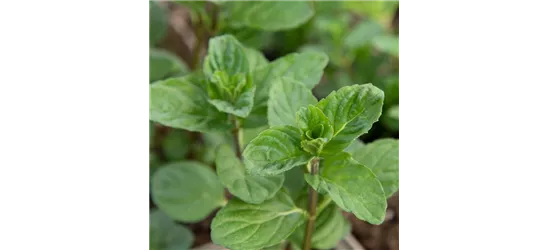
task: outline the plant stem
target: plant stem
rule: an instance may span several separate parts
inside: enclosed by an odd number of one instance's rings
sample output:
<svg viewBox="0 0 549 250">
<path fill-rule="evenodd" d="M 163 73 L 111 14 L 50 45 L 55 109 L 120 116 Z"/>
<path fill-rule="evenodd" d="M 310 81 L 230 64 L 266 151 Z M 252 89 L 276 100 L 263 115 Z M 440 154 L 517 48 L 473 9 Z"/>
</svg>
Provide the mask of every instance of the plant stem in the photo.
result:
<svg viewBox="0 0 549 250">
<path fill-rule="evenodd" d="M 316 218 L 316 214 L 318 198 L 318 194 L 315 189 L 309 186 L 308 207 L 308 211 L 309 215 L 306 228 L 304 241 L 303 242 L 303 250 L 311 250 L 311 245 L 312 235 L 314 230 L 314 226 Z M 310 174 L 314 175 L 318 174 L 319 162 L 320 158 L 314 158 L 311 163 L 311 167 Z"/>
<path fill-rule="evenodd" d="M 233 141 L 235 149 L 235 152 L 238 158 L 242 161 L 241 142 L 241 130 L 240 123 L 235 115 L 231 115 L 231 119 L 234 126 L 234 128 L 232 132 L 233 137 Z"/>
</svg>

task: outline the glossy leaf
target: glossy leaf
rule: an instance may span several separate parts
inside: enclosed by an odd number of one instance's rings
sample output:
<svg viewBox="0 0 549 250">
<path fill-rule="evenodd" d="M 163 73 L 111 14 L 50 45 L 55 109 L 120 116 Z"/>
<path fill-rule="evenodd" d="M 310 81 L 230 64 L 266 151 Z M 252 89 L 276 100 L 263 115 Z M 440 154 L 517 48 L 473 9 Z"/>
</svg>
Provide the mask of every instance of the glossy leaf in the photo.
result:
<svg viewBox="0 0 549 250">
<path fill-rule="evenodd" d="M 331 157 L 327 157 L 322 163 L 319 175 L 314 175 L 306 174 L 304 179 L 316 190 L 324 190 L 340 208 L 346 211 L 351 212 L 358 218 L 376 225 L 381 224 L 384 220 L 387 206 L 386 197 L 382 186 L 372 171 L 363 165 L 352 159 L 349 153 L 343 152 L 339 154 Z"/>
<path fill-rule="evenodd" d="M 208 53 L 204 60 L 204 73 L 209 77 L 213 75 L 217 71 L 225 71 L 230 77 L 238 73 L 247 73 L 249 69 L 249 63 L 245 49 L 235 37 L 231 35 L 222 35 L 209 39 Z"/>
<path fill-rule="evenodd" d="M 181 250 L 190 249 L 194 240 L 194 236 L 190 230 L 184 226 L 176 223 L 164 213 L 159 210 L 155 210 L 148 215 L 150 220 L 149 227 L 149 238 L 150 250 Z"/>
<path fill-rule="evenodd" d="M 152 186 L 152 196 L 153 200 L 158 207 L 172 218 L 179 221 L 188 222 L 196 222 L 202 220 L 216 208 L 224 204 L 225 202 L 223 187 L 219 181 L 214 171 L 206 165 L 196 162 L 187 161 L 169 163 L 157 170 L 153 177 Z"/>
<path fill-rule="evenodd" d="M 295 167 L 305 165 L 313 157 L 306 153 L 300 148 L 301 136 L 297 128 L 289 126 L 274 127 L 264 131 L 251 141 L 245 149 L 243 153 L 246 167 L 251 174 L 266 176 L 277 175 L 289 170 Z"/>
<path fill-rule="evenodd" d="M 190 142 L 187 134 L 184 130 L 172 129 L 167 136 L 163 139 L 162 144 L 162 149 L 167 160 L 171 161 L 175 161 L 184 160 L 189 150 Z"/>
<path fill-rule="evenodd" d="M 306 212 L 300 208 L 296 207 L 289 195 L 285 191 L 280 191 L 275 197 L 260 204 L 248 204 L 238 199 L 234 198 L 224 207 L 217 213 L 211 224 L 211 238 L 214 243 L 232 249 L 259 249 L 279 244 L 283 240 L 293 233 L 296 228 L 306 221 Z"/>
<path fill-rule="evenodd" d="M 166 50 L 158 49 L 151 48 L 149 54 L 149 81 L 152 82 L 165 79 L 170 77 L 187 73 L 189 71 L 187 67 L 177 56 Z"/>
<path fill-rule="evenodd" d="M 243 164 L 236 156 L 233 148 L 227 145 L 222 145 L 218 150 L 216 161 L 216 170 L 221 182 L 231 193 L 247 203 L 258 204 L 263 202 L 268 199 L 272 198 L 282 186 L 284 179 L 284 175 L 280 175 L 264 177 L 260 176 L 250 175 L 247 173 Z"/>
<path fill-rule="evenodd" d="M 183 77 L 167 79 L 167 80 L 156 82 L 150 85 L 149 119 L 166 126 L 193 131 L 206 132 L 224 131 L 231 128 L 231 124 L 226 114 L 218 111 L 215 107 L 208 103 L 208 97 L 206 91 L 202 88 L 206 84 L 203 79 L 195 75 L 191 75 Z"/>
<path fill-rule="evenodd" d="M 351 152 L 353 159 L 371 169 L 381 184 L 387 197 L 391 196 L 398 190 L 399 184 L 399 143 L 398 139 L 386 138 L 384 139 L 379 139 L 371 143 L 367 144 L 360 143 L 360 146 L 354 148 Z"/>
<path fill-rule="evenodd" d="M 228 16 L 229 25 L 234 28 L 243 27 L 249 27 L 272 31 L 274 31 L 294 28 L 301 25 L 310 19 L 314 14 L 314 12 L 307 2 L 303 1 L 243 1 L 232 1 L 224 3 L 224 5 L 227 9 L 226 15 Z"/>
<path fill-rule="evenodd" d="M 268 124 L 267 115 L 269 93 L 272 85 L 277 82 L 277 78 L 282 77 L 286 77 L 295 80 L 304 84 L 307 88 L 312 89 L 320 80 L 323 74 L 323 71 L 328 62 L 328 56 L 320 52 L 304 52 L 302 53 L 295 53 L 289 54 L 272 62 L 265 66 L 257 69 L 252 73 L 252 82 L 257 86 L 254 99 L 254 106 L 250 115 L 243 124 L 246 128 L 252 128 Z"/>
<path fill-rule="evenodd" d="M 275 80 L 269 94 L 268 109 L 268 115 L 269 127 L 278 126 L 289 125 L 296 126 L 296 121 L 295 114 L 301 107 L 305 107 L 310 104 L 314 105 L 318 102 L 309 88 L 297 81 L 290 78 L 282 77 Z"/>
<path fill-rule="evenodd" d="M 332 93 L 327 97 L 319 102 L 316 106 L 324 113 L 334 128 L 334 135 L 330 142 L 323 148 L 323 153 L 330 154 L 334 154 L 339 152 L 346 148 L 354 139 L 368 131 L 381 115 L 384 95 L 382 91 L 371 84 L 364 84 L 362 85 L 355 85 L 344 87 Z"/>
</svg>

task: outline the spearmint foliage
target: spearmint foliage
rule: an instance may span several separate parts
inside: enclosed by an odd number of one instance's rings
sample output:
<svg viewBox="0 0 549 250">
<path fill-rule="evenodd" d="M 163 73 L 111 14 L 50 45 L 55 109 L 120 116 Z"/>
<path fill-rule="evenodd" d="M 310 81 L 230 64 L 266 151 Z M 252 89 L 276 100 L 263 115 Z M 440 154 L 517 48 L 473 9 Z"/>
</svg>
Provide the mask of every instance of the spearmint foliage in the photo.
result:
<svg viewBox="0 0 549 250">
<path fill-rule="evenodd" d="M 325 53 L 317 51 L 290 53 L 273 61 L 267 60 L 259 50 L 245 45 L 232 35 L 226 34 L 209 38 L 207 54 L 200 67 L 191 71 L 175 57 L 157 49 L 151 49 L 151 62 L 157 62 L 151 69 L 150 86 L 150 140 L 156 142 L 156 124 L 171 129 L 159 143 L 162 154 L 170 163 L 158 164 L 158 155 L 151 153 L 151 196 L 158 209 L 152 212 L 150 218 L 151 249 L 187 249 L 192 245 L 193 235 L 186 227 L 175 222 L 193 223 L 203 220 L 217 210 L 211 225 L 211 238 L 214 243 L 230 249 L 283 249 L 289 244 L 295 249 L 330 249 L 351 231 L 350 224 L 342 214 L 342 210 L 353 213 L 357 218 L 377 225 L 384 221 L 388 198 L 398 190 L 398 139 L 380 139 L 366 145 L 357 139 L 368 132 L 381 117 L 385 94 L 381 89 L 371 84 L 354 84 L 344 86 L 318 101 L 312 90 L 320 81 L 329 60 Z M 314 12 L 306 2 L 219 2 L 220 12 L 227 26 L 233 28 L 251 28 L 272 31 L 297 27 L 310 19 Z M 193 132 L 202 137 L 203 148 L 198 151 L 187 143 Z M 203 16 L 203 2 L 180 2 Z M 157 43 L 164 29 L 150 35 L 151 43 Z M 202 156 L 187 161 L 187 155 L 200 151 Z M 150 17 L 155 25 L 162 25 L 166 20 Z M 151 4 L 151 15 L 160 11 Z M 398 106 L 396 113 L 398 127 Z"/>
</svg>

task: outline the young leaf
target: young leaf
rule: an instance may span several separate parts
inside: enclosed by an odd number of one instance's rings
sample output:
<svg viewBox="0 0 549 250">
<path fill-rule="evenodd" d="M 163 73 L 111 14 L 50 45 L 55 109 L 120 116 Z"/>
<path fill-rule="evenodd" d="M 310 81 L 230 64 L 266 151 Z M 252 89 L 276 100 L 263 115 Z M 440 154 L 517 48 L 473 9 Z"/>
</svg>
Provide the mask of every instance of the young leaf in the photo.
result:
<svg viewBox="0 0 549 250">
<path fill-rule="evenodd" d="M 207 93 L 202 88 L 205 84 L 204 80 L 200 77 L 196 75 L 191 75 L 183 77 L 167 79 L 167 80 L 156 82 L 150 85 L 149 119 L 166 126 L 200 132 L 208 132 L 223 131 L 231 128 L 231 124 L 226 114 L 219 112 L 215 107 L 208 103 Z"/>
<path fill-rule="evenodd" d="M 349 222 L 344 217 L 335 204 L 330 204 L 317 215 L 311 241 L 312 243 L 312 247 L 316 249 L 334 249 L 340 241 L 350 232 L 351 227 Z M 290 238 L 292 242 L 293 242 L 301 247 L 304 237 L 305 231 L 305 226 L 303 225 L 294 231 Z"/>
<path fill-rule="evenodd" d="M 244 47 L 245 51 L 249 65 L 248 67 L 251 72 L 257 68 L 263 67 L 269 63 L 268 61 L 260 51 L 250 48 Z"/>
<path fill-rule="evenodd" d="M 292 234 L 293 231 L 305 221 L 306 215 L 305 211 L 295 206 L 289 195 L 285 192 L 281 191 L 273 198 L 261 204 L 248 204 L 238 199 L 234 198 L 224 207 L 217 213 L 211 224 L 211 238 L 214 243 L 232 249 L 259 249 L 278 244 Z"/>
<path fill-rule="evenodd" d="M 172 218 L 179 221 L 188 222 L 196 222 L 203 219 L 216 208 L 225 203 L 224 192 L 223 187 L 214 172 L 208 166 L 201 163 L 188 161 L 178 162 L 169 163 L 157 170 L 153 177 L 152 186 L 152 196 L 153 200 L 158 207 Z"/>
<path fill-rule="evenodd" d="M 194 240 L 194 236 L 191 231 L 184 226 L 177 224 L 170 218 L 160 210 L 151 211 L 149 218 L 150 218 L 149 229 L 150 236 L 149 238 L 150 250 L 165 250 L 188 249 L 191 247 Z"/>
<path fill-rule="evenodd" d="M 372 171 L 380 182 L 387 198 L 393 195 L 398 190 L 399 182 L 399 141 L 391 138 L 387 138 L 383 139 L 380 139 L 368 144 L 359 143 L 361 145 L 355 148 L 351 152 L 353 159 L 371 169 Z"/>
<path fill-rule="evenodd" d="M 163 139 L 162 144 L 162 148 L 167 160 L 171 161 L 175 161 L 184 160 L 189 149 L 189 140 L 187 135 L 185 131 L 176 129 L 172 129 L 168 135 Z"/>
<path fill-rule="evenodd" d="M 371 84 L 364 84 L 362 85 L 355 85 L 344 87 L 332 93 L 327 97 L 319 102 L 316 106 L 324 113 L 334 128 L 334 135 L 330 142 L 324 146 L 323 153 L 328 155 L 338 153 L 344 149 L 357 137 L 367 132 L 380 117 L 382 109 L 384 95 L 382 91 Z"/>
<path fill-rule="evenodd" d="M 304 135 L 306 139 L 310 140 L 322 138 L 329 140 L 333 137 L 334 129 L 329 120 L 326 116 L 319 108 L 312 105 L 308 105 L 310 106 L 300 108 L 296 114 L 297 120 L 297 125 Z"/>
<path fill-rule="evenodd" d="M 381 185 L 372 171 L 363 165 L 352 159 L 349 153 L 343 152 L 339 154 L 325 159 L 321 166 L 320 175 L 305 175 L 305 180 L 316 190 L 320 189 L 325 190 L 335 203 L 344 210 L 352 213 L 359 219 L 367 221 L 372 224 L 381 224 L 384 220 L 387 204 L 385 194 Z"/>
<path fill-rule="evenodd" d="M 247 73 L 249 70 L 249 64 L 245 50 L 238 40 L 231 35 L 220 35 L 209 40 L 209 44 L 207 56 L 205 57 L 204 64 L 204 73 L 209 77 L 213 75 L 217 71 L 225 71 L 230 77 L 238 73 Z"/>
<path fill-rule="evenodd" d="M 260 176 L 255 176 L 247 174 L 244 166 L 240 160 L 235 155 L 233 148 L 227 145 L 221 145 L 218 150 L 216 161 L 216 170 L 222 184 L 233 194 L 242 200 L 248 203 L 257 204 L 261 203 L 268 199 L 272 198 L 282 186 L 284 179 L 284 175 L 280 175 L 264 177 Z"/>
<path fill-rule="evenodd" d="M 318 102 L 312 93 L 306 86 L 299 82 L 290 78 L 283 77 L 275 80 L 272 85 L 269 95 L 268 108 L 268 115 L 269 127 L 278 126 L 289 125 L 296 126 L 295 115 L 300 107 L 304 107 L 310 104 L 315 104 Z"/>
<path fill-rule="evenodd" d="M 328 56 L 321 52 L 304 52 L 302 53 L 292 53 L 276 60 L 263 67 L 256 69 L 252 74 L 252 82 L 257 86 L 254 99 L 254 106 L 250 115 L 244 123 L 244 127 L 248 128 L 252 128 L 268 124 L 267 117 L 267 111 L 270 88 L 276 82 L 278 77 L 286 77 L 295 80 L 304 84 L 307 88 L 312 89 L 320 80 L 323 74 L 323 71 L 328 62 Z"/>
<path fill-rule="evenodd" d="M 251 1 L 247 2 L 235 1 L 225 2 L 224 5 L 227 9 L 226 15 L 228 16 L 229 25 L 234 28 L 245 27 L 251 27 L 265 30 L 274 31 L 294 28 L 299 26 L 309 20 L 315 13 L 306 1 L 294 1 L 290 2 L 284 1 Z"/>
<path fill-rule="evenodd" d="M 207 101 L 214 106 L 220 111 L 226 113 L 233 114 L 240 117 L 246 117 L 250 113 L 253 106 L 253 102 L 255 90 L 250 78 L 241 73 L 237 73 L 236 75 L 230 76 L 224 71 L 216 71 L 209 80 L 208 91 L 209 96 L 211 99 Z"/>
<path fill-rule="evenodd" d="M 301 136 L 298 129 L 290 126 L 274 127 L 264 131 L 260 134 L 248 144 L 243 153 L 245 160 L 245 165 L 250 173 L 263 176 L 278 175 L 295 167 L 304 165 L 314 157 L 306 153 L 300 148 Z"/>
<path fill-rule="evenodd" d="M 166 50 L 151 48 L 149 58 L 149 81 L 152 82 L 165 79 L 176 75 L 183 74 L 189 72 L 187 66 L 176 56 Z"/>
</svg>

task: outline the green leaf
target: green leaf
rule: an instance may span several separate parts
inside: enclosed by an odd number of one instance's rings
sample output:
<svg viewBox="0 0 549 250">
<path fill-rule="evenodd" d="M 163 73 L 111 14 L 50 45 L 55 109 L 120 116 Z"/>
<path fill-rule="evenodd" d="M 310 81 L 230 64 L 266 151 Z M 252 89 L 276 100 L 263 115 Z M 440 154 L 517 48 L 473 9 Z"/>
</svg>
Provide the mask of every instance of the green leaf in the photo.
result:
<svg viewBox="0 0 549 250">
<path fill-rule="evenodd" d="M 381 224 L 384 220 L 387 204 L 385 194 L 381 185 L 372 171 L 363 165 L 352 159 L 349 153 L 343 152 L 339 154 L 325 159 L 322 163 L 319 175 L 314 175 L 306 174 L 305 179 L 315 190 L 324 189 L 335 203 L 341 208 L 346 211 L 351 212 L 359 219 L 367 221 L 372 224 Z"/>
<path fill-rule="evenodd" d="M 374 38 L 373 41 L 374 46 L 381 51 L 389 54 L 393 56 L 398 57 L 399 55 L 399 39 L 397 36 L 391 35 L 381 35 Z"/>
<path fill-rule="evenodd" d="M 207 94 L 203 88 L 206 84 L 203 79 L 195 75 L 191 75 L 183 77 L 167 79 L 167 80 L 156 82 L 150 85 L 149 119 L 166 126 L 193 131 L 204 132 L 208 132 L 223 131 L 231 128 L 232 126 L 226 114 L 220 112 L 208 102 L 208 98 Z"/>
<path fill-rule="evenodd" d="M 252 71 L 258 68 L 265 66 L 269 63 L 268 61 L 261 52 L 255 49 L 245 47 L 245 52 L 248 60 L 249 66 L 248 65 L 249 71 Z"/>
<path fill-rule="evenodd" d="M 208 166 L 197 162 L 187 161 L 177 162 L 169 163 L 157 170 L 153 177 L 152 188 L 152 197 L 154 202 L 158 207 L 172 218 L 179 221 L 188 222 L 197 222 L 205 218 L 216 208 L 225 203 L 224 192 L 223 188 L 216 175 Z"/>
<path fill-rule="evenodd" d="M 224 132 L 209 133 L 201 134 L 203 143 L 201 144 L 197 143 L 193 144 L 193 150 L 196 154 L 199 161 L 210 165 L 214 164 L 217 153 L 217 149 L 220 145 L 225 144 L 230 144 L 233 142 L 233 138 L 229 130 Z"/>
<path fill-rule="evenodd" d="M 323 138 L 329 140 L 333 137 L 334 129 L 329 120 L 323 112 L 317 107 L 312 105 L 307 105 L 309 106 L 300 108 L 296 115 L 297 121 L 297 125 L 302 132 L 308 140 Z"/>
<path fill-rule="evenodd" d="M 151 0 L 149 3 L 150 10 L 149 8 L 149 36 L 150 48 L 156 44 L 165 37 L 167 33 L 168 23 L 168 14 L 166 9 L 157 2 Z"/>
<path fill-rule="evenodd" d="M 211 238 L 214 243 L 232 249 L 260 249 L 278 244 L 292 234 L 293 231 L 305 221 L 306 216 L 306 212 L 296 206 L 286 192 L 281 191 L 273 198 L 261 204 L 248 204 L 238 199 L 234 198 L 224 207 L 217 213 L 211 224 Z"/>
<path fill-rule="evenodd" d="M 295 167 L 305 165 L 313 157 L 306 153 L 300 148 L 301 136 L 297 128 L 289 126 L 274 127 L 264 131 L 251 141 L 245 149 L 243 153 L 245 160 L 245 166 L 251 174 L 264 176 L 277 175 L 289 170 Z"/>
<path fill-rule="evenodd" d="M 317 215 L 311 241 L 313 249 L 334 249 L 337 245 L 346 235 L 350 233 L 351 227 L 349 222 L 344 217 L 336 205 L 332 203 Z M 305 225 L 303 225 L 294 231 L 290 238 L 293 243 L 301 246 L 305 235 Z"/>
<path fill-rule="evenodd" d="M 266 125 L 264 126 L 263 126 L 255 128 L 248 128 L 242 129 L 243 133 L 243 144 L 242 146 L 244 147 L 252 140 L 256 137 L 263 131 L 269 128 L 269 127 L 270 126 Z"/>
<path fill-rule="evenodd" d="M 152 82 L 165 79 L 176 75 L 188 73 L 189 71 L 187 67 L 177 56 L 173 54 L 168 51 L 161 49 L 150 48 L 149 63 L 149 81 Z"/>
<path fill-rule="evenodd" d="M 399 129 L 399 105 L 395 105 L 390 108 L 387 111 L 382 118 L 382 120 L 386 126 L 390 129 L 394 131 L 398 131 Z"/>
<path fill-rule="evenodd" d="M 282 186 L 284 179 L 284 175 L 269 176 L 269 177 L 256 176 L 247 174 L 243 164 L 236 156 L 233 148 L 227 145 L 223 145 L 219 147 L 216 159 L 216 170 L 221 182 L 231 193 L 247 203 L 258 204 L 263 202 L 268 199 L 272 198 Z"/>
<path fill-rule="evenodd" d="M 324 113 L 334 128 L 334 135 L 330 142 L 323 148 L 323 153 L 330 154 L 334 154 L 339 152 L 346 148 L 355 138 L 367 132 L 380 117 L 382 109 L 384 95 L 382 91 L 371 84 L 365 84 L 361 85 L 355 85 L 344 87 L 332 93 L 327 97 L 319 102 L 316 106 Z"/>
<path fill-rule="evenodd" d="M 253 106 L 253 102 L 255 91 L 255 87 L 252 83 L 250 78 L 243 74 L 237 73 L 236 75 L 230 76 L 224 71 L 216 71 L 210 79 L 208 87 L 208 94 L 211 99 L 207 101 L 217 108 L 221 112 L 237 115 L 237 116 L 245 118 L 250 113 Z"/>
<path fill-rule="evenodd" d="M 217 71 L 225 71 L 230 77 L 238 73 L 247 73 L 249 70 L 249 64 L 245 50 L 238 40 L 231 35 L 222 35 L 210 39 L 207 56 L 205 57 L 204 64 L 204 73 L 209 77 L 213 75 Z"/>
<path fill-rule="evenodd" d="M 149 182 L 151 182 L 152 178 L 153 175 L 158 168 L 160 163 L 160 160 L 156 153 L 152 152 L 150 152 L 149 155 Z"/>
<path fill-rule="evenodd" d="M 224 4 L 227 10 L 226 15 L 228 18 L 229 25 L 234 28 L 245 27 L 249 27 L 272 31 L 274 31 L 294 28 L 303 24 L 311 18 L 315 13 L 306 1 L 247 1 L 231 1 Z"/>
<path fill-rule="evenodd" d="M 285 177 L 283 186 L 288 190 L 288 192 L 293 199 L 297 198 L 297 197 L 302 191 L 306 185 L 306 183 L 304 179 L 304 173 L 305 173 L 303 168 L 294 168 L 284 172 Z"/>
<path fill-rule="evenodd" d="M 175 161 L 184 160 L 189 149 L 189 141 L 187 133 L 185 131 L 176 129 L 172 129 L 168 135 L 163 139 L 162 143 L 162 147 L 164 154 L 169 161 Z"/>
<path fill-rule="evenodd" d="M 354 148 L 351 152 L 353 159 L 371 169 L 372 171 L 380 182 L 387 198 L 393 195 L 398 190 L 399 184 L 399 143 L 398 139 L 386 138 L 384 139 L 380 139 L 368 144 L 360 143 L 360 146 Z"/>
<path fill-rule="evenodd" d="M 160 210 L 156 210 L 151 212 L 149 217 L 150 221 L 149 225 L 150 227 L 149 231 L 150 235 L 149 239 L 150 249 L 159 250 L 179 250 L 190 249 L 194 240 L 194 236 L 190 230 L 183 226 L 176 223 Z"/>
<path fill-rule="evenodd" d="M 383 33 L 383 27 L 377 23 L 370 20 L 365 20 L 359 24 L 355 27 L 353 29 L 347 36 L 344 41 L 345 47 L 352 49 L 358 48 L 366 45 L 372 42 L 375 37 Z"/>
<path fill-rule="evenodd" d="M 269 127 L 277 126 L 290 125 L 295 126 L 296 124 L 295 114 L 301 107 L 305 107 L 310 104 L 315 104 L 318 102 L 312 93 L 306 86 L 299 82 L 286 77 L 282 77 L 275 80 L 270 90 L 268 104 L 268 115 Z"/>
<path fill-rule="evenodd" d="M 328 62 L 328 56 L 320 52 L 304 52 L 302 53 L 292 53 L 276 60 L 263 67 L 256 69 L 252 74 L 252 82 L 257 86 L 254 99 L 254 106 L 250 115 L 244 123 L 244 127 L 248 128 L 252 128 L 268 124 L 267 114 L 269 94 L 271 86 L 278 81 L 277 78 L 286 77 L 302 83 L 311 90 L 319 82 L 323 74 L 323 71 Z"/>
<path fill-rule="evenodd" d="M 154 144 L 156 129 L 155 124 L 151 121 L 149 121 L 149 136 L 150 134 L 149 141 L 149 145 L 151 148 Z"/>
</svg>

